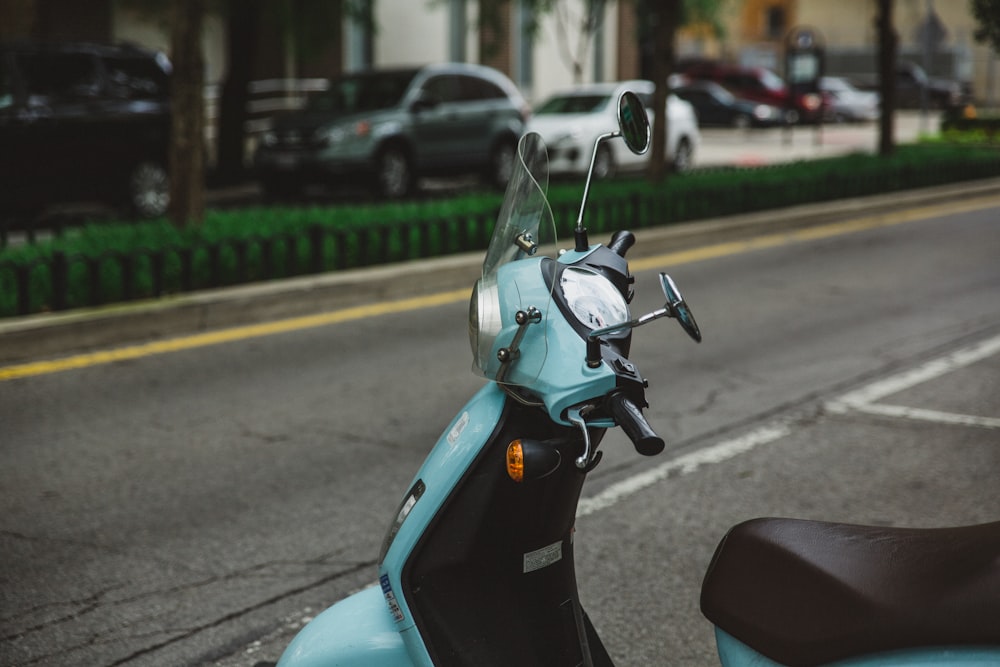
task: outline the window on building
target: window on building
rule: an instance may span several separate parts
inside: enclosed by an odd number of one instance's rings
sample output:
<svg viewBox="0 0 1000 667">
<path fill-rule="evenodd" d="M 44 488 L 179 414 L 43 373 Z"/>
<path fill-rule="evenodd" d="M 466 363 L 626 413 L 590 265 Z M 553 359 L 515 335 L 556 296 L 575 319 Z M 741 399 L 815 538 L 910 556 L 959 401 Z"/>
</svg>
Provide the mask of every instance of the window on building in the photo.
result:
<svg viewBox="0 0 1000 667">
<path fill-rule="evenodd" d="M 766 10 L 765 17 L 765 22 L 766 34 L 769 39 L 776 40 L 782 40 L 787 30 L 787 17 L 786 8 L 779 6 L 771 6 Z"/>
</svg>

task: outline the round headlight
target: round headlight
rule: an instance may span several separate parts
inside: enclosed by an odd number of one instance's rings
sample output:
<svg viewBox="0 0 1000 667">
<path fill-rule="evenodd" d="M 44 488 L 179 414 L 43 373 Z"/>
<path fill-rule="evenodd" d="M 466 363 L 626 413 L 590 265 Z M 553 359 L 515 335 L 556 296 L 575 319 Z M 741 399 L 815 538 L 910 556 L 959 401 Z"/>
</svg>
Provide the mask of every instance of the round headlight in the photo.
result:
<svg viewBox="0 0 1000 667">
<path fill-rule="evenodd" d="M 494 343 L 502 328 L 501 310 L 499 300 L 498 286 L 495 276 L 490 279 L 480 279 L 475 285 L 471 296 L 469 310 L 469 337 L 474 359 L 474 365 L 480 372 L 485 373 L 491 360 L 491 354 Z"/>
<path fill-rule="evenodd" d="M 569 267 L 563 272 L 560 282 L 560 286 L 571 311 L 580 323 L 592 330 L 626 322 L 630 319 L 628 305 L 619 290 L 605 277 L 594 271 L 578 267 Z"/>
</svg>

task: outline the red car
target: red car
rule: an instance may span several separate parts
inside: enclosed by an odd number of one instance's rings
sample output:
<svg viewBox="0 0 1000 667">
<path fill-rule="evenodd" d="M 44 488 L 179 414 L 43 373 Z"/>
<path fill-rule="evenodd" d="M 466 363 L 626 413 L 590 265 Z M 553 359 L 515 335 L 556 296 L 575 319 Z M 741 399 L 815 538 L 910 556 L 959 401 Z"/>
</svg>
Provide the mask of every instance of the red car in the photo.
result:
<svg viewBox="0 0 1000 667">
<path fill-rule="evenodd" d="M 762 67 L 748 67 L 717 63 L 697 62 L 681 69 L 680 73 L 689 79 L 713 81 L 721 85 L 738 97 L 771 105 L 785 110 L 787 123 L 808 123 L 817 122 L 823 117 L 823 97 L 818 93 L 807 93 L 795 95 L 791 100 L 789 88 L 779 76 L 770 70 Z"/>
</svg>

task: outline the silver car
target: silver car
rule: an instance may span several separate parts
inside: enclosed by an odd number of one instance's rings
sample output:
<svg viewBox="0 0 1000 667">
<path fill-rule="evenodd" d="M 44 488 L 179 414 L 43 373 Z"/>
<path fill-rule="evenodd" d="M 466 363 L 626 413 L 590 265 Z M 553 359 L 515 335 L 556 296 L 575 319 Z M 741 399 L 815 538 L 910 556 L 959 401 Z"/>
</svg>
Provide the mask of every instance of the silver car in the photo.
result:
<svg viewBox="0 0 1000 667">
<path fill-rule="evenodd" d="M 827 113 L 831 120 L 838 122 L 846 122 L 869 121 L 878 119 L 880 111 L 880 97 L 878 93 L 870 91 L 864 91 L 857 88 L 846 79 L 841 77 L 821 77 L 819 87 L 827 100 Z"/>
<path fill-rule="evenodd" d="M 332 185 L 362 181 L 386 198 L 399 198 L 414 191 L 418 177 L 478 173 L 489 183 L 503 188 L 510 175 L 517 143 L 530 109 L 513 83 L 499 71 L 479 65 L 456 63 L 410 68 L 363 71 L 332 80 L 327 90 L 311 98 L 304 109 L 274 118 L 273 128 L 264 134 L 255 153 L 255 172 L 267 194 L 284 196 L 295 192 L 308 182 Z"/>
</svg>

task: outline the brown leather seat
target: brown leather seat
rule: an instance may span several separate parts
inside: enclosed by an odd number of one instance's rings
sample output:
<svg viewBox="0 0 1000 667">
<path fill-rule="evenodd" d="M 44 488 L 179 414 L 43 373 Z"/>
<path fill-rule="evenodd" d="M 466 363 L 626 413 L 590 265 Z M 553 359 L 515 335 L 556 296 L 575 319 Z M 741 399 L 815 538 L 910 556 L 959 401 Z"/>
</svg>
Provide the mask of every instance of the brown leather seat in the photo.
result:
<svg viewBox="0 0 1000 667">
<path fill-rule="evenodd" d="M 706 617 L 734 637 L 777 662 L 793 666 L 811 666 L 859 655 L 921 646 L 1000 645 L 1000 522 L 966 527 L 934 529 L 909 529 L 860 526 L 787 519 L 755 519 L 733 527 L 718 547 L 702 586 L 701 607 Z"/>
</svg>

